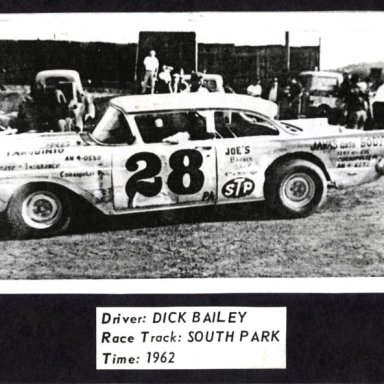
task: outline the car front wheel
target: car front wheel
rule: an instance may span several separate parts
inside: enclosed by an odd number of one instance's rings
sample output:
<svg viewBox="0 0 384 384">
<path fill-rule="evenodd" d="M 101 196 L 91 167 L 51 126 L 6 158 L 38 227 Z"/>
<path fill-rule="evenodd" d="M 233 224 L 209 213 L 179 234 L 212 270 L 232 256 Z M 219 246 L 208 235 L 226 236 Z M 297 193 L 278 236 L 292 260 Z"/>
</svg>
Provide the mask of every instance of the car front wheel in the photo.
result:
<svg viewBox="0 0 384 384">
<path fill-rule="evenodd" d="M 276 169 L 266 178 L 265 197 L 269 206 L 280 215 L 284 217 L 304 217 L 310 214 L 318 208 L 325 200 L 327 189 L 327 183 L 323 172 L 318 166 L 308 161 L 299 159 L 289 161 Z"/>
<path fill-rule="evenodd" d="M 68 196 L 63 190 L 47 185 L 37 185 L 31 184 L 23 187 L 12 197 L 7 212 L 7 216 L 12 235 L 19 238 L 51 236 L 61 234 L 67 230 L 71 221 L 71 208 Z"/>
</svg>

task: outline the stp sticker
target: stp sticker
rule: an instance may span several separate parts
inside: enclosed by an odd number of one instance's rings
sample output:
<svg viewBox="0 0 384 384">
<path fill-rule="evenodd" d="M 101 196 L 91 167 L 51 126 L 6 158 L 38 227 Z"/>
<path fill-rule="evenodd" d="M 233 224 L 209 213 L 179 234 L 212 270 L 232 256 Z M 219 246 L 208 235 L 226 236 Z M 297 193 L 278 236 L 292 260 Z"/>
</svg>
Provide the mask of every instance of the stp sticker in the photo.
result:
<svg viewBox="0 0 384 384">
<path fill-rule="evenodd" d="M 253 181 L 247 178 L 243 177 L 239 177 L 229 181 L 224 185 L 222 189 L 222 193 L 225 197 L 230 198 L 237 198 L 244 197 L 251 194 L 253 191 L 255 186 Z"/>
</svg>

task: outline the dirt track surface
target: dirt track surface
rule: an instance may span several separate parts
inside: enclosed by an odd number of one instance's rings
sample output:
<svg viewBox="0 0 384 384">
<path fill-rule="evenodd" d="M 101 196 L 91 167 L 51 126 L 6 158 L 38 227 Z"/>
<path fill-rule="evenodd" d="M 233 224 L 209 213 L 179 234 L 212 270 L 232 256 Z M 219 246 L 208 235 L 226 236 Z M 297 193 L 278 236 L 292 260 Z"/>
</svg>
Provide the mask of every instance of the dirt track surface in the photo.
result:
<svg viewBox="0 0 384 384">
<path fill-rule="evenodd" d="M 384 276 L 384 179 L 374 183 L 342 191 L 330 191 L 327 202 L 321 210 L 308 218 L 295 220 L 278 220 L 265 213 L 264 204 L 256 204 L 215 209 L 193 209 L 163 213 L 115 218 L 106 222 L 102 219 L 103 226 L 90 223 L 86 233 L 79 233 L 51 238 L 19 241 L 3 239 L 0 243 L 0 279 L 121 278 L 219 277 L 304 277 L 327 276 Z"/>
</svg>

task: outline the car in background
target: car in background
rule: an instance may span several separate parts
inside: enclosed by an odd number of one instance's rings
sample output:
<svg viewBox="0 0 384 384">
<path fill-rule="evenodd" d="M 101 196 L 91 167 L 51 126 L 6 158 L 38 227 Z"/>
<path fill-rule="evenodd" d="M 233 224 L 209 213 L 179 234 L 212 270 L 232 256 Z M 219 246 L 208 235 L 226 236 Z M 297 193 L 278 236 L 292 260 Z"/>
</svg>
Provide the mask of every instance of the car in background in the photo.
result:
<svg viewBox="0 0 384 384">
<path fill-rule="evenodd" d="M 69 117 L 73 119 L 74 126 L 78 130 L 83 131 L 86 120 L 95 118 L 95 107 L 92 98 L 83 88 L 79 74 L 76 70 L 60 69 L 54 69 L 50 70 L 45 70 L 38 73 L 35 78 L 35 83 L 38 88 L 60 90 L 64 96 L 64 102 L 68 105 Z"/>
<path fill-rule="evenodd" d="M 304 88 L 303 95 L 302 109 L 301 114 L 307 117 L 329 117 L 332 111 L 337 108 L 339 103 L 338 94 L 339 87 L 343 80 L 343 76 L 340 72 L 320 71 L 304 71 L 299 74 L 298 78 Z"/>
<path fill-rule="evenodd" d="M 199 73 L 202 77 L 203 82 L 202 86 L 208 90 L 210 92 L 218 92 L 223 93 L 225 92 L 224 87 L 224 82 L 222 76 L 217 74 L 211 74 Z M 183 76 L 184 80 L 188 83 L 190 83 L 191 79 L 191 74 L 187 74 Z"/>
<path fill-rule="evenodd" d="M 283 217 L 301 218 L 312 213 L 325 201 L 328 186 L 341 187 L 357 185 L 378 179 L 384 171 L 384 131 L 369 132 L 348 130 L 326 124 L 325 119 L 302 119 L 285 123 L 274 120 L 278 107 L 269 101 L 244 95 L 205 93 L 126 96 L 114 98 L 93 132 L 36 133 L 4 136 L 0 143 L 0 212 L 4 212 L 13 235 L 19 237 L 36 237 L 56 235 L 65 232 L 76 219 L 77 207 L 89 204 L 105 215 L 116 215 L 194 207 L 253 202 L 264 200 L 269 208 Z"/>
</svg>

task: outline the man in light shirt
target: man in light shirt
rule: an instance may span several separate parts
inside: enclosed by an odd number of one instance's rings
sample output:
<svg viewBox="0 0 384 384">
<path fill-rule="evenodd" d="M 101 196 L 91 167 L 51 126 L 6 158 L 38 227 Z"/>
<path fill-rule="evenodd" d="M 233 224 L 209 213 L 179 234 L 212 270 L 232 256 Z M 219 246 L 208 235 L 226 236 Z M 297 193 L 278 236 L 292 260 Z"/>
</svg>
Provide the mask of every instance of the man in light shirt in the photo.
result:
<svg viewBox="0 0 384 384">
<path fill-rule="evenodd" d="M 145 68 L 145 72 L 144 79 L 142 83 L 142 94 L 145 94 L 147 88 L 149 82 L 151 87 L 151 92 L 153 95 L 155 87 L 155 83 L 159 67 L 159 62 L 157 58 L 156 57 L 156 52 L 152 49 L 149 54 L 149 56 L 145 57 L 144 61 L 143 63 Z"/>
<path fill-rule="evenodd" d="M 257 79 L 256 84 L 251 84 L 247 89 L 247 94 L 254 97 L 261 97 L 262 93 L 261 81 Z"/>
</svg>

